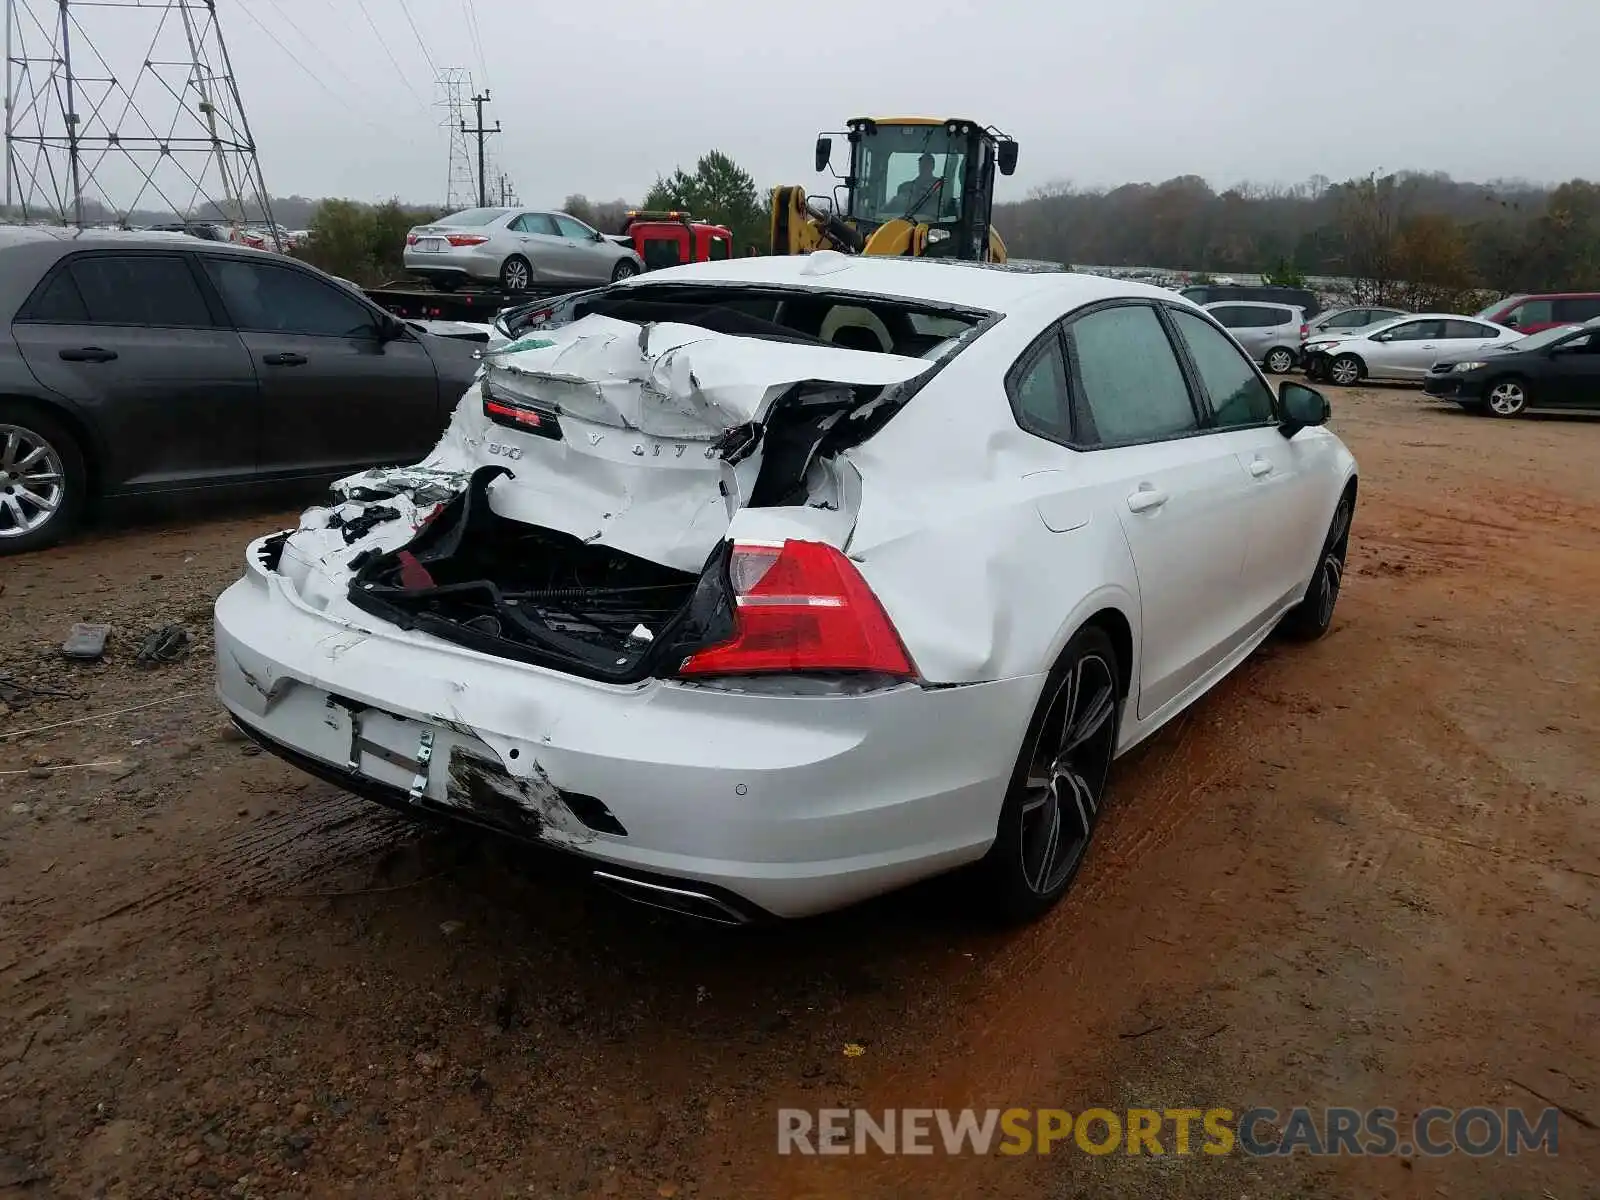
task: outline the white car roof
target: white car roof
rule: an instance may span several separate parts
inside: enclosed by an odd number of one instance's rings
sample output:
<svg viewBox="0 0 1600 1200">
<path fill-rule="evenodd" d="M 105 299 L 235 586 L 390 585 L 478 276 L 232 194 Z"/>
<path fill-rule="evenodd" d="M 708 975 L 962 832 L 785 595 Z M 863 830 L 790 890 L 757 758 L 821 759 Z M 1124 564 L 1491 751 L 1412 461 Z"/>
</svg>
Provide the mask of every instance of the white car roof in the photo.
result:
<svg viewBox="0 0 1600 1200">
<path fill-rule="evenodd" d="M 1165 289 L 1140 283 L 1071 272 L 1012 270 L 1000 265 L 949 260 L 847 255 L 832 251 L 819 251 L 808 255 L 751 257 L 695 263 L 653 271 L 628 281 L 621 286 L 646 287 L 666 283 L 691 283 L 803 287 L 836 292 L 858 292 L 941 305 L 962 306 L 1008 314 L 1049 300 L 1061 313 L 1097 300 L 1121 297 L 1163 299 L 1170 303 L 1188 303 Z"/>
</svg>

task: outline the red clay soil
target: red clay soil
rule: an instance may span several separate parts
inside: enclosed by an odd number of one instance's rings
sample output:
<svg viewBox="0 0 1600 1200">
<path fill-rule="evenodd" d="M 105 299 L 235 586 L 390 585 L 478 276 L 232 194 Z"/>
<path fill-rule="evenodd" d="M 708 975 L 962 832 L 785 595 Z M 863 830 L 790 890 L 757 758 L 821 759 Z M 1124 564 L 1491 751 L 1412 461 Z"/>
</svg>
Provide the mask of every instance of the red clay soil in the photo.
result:
<svg viewBox="0 0 1600 1200">
<path fill-rule="evenodd" d="M 1600 519 L 1600 423 L 1472 418 L 1398 390 L 1333 392 L 1336 422 L 1364 468 L 1346 590 L 1331 635 L 1309 648 L 1272 642 L 1193 710 L 1117 767 L 1107 818 L 1069 900 L 1032 928 L 999 934 L 978 922 L 958 884 L 939 882 L 814 923 L 727 935 L 624 905 L 502 844 L 412 825 L 301 774 L 232 737 L 210 692 L 209 603 L 238 573 L 245 539 L 290 519 L 278 512 L 103 531 L 48 553 L 0 561 L 0 672 L 12 697 L 0 710 L 0 1197 L 396 1197 L 1451 1196 L 1577 1200 L 1600 1191 Z M 1305 1158 L 1091 1156 L 1066 1147 L 1047 1157 L 784 1157 L 775 1153 L 778 1108 L 1290 1106 L 1395 1107 L 1564 1106 L 1556 1156 Z M 186 662 L 143 672 L 131 660 L 143 633 L 174 620 L 196 635 Z M 73 620 L 108 620 L 116 628 L 106 662 L 72 669 L 56 649 Z"/>
</svg>

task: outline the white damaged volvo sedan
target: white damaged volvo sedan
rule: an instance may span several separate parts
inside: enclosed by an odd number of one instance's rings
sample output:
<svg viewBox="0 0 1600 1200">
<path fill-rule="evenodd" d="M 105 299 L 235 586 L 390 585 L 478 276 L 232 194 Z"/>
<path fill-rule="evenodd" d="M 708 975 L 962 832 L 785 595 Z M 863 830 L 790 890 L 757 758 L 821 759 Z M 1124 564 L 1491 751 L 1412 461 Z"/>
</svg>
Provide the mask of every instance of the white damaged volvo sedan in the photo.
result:
<svg viewBox="0 0 1600 1200">
<path fill-rule="evenodd" d="M 511 342 L 492 349 L 434 452 L 422 463 L 350 477 L 294 528 L 257 540 L 215 610 L 218 695 L 242 730 L 294 764 L 403 811 L 446 817 L 571 853 L 601 882 L 641 901 L 728 923 L 818 913 L 960 866 L 996 912 L 1022 920 L 1045 911 L 1070 885 L 1103 808 L 1111 762 L 1192 704 L 1277 628 L 1314 638 L 1330 626 L 1356 498 L 1356 469 L 1318 392 L 1288 381 L 1276 395 L 1241 348 L 1203 311 L 1166 290 L 1091 276 L 825 253 L 668 269 L 550 306 Z"/>
</svg>

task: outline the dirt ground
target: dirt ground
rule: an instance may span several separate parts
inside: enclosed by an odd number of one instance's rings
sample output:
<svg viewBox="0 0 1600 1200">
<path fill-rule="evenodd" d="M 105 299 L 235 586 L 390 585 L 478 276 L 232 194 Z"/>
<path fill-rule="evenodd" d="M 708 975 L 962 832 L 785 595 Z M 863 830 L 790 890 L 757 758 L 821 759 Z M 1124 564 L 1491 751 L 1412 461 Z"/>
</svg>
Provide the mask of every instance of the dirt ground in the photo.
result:
<svg viewBox="0 0 1600 1200">
<path fill-rule="evenodd" d="M 497 843 L 415 827 L 307 777 L 229 735 L 210 691 L 209 603 L 237 574 L 246 537 L 292 519 L 272 510 L 103 530 L 57 551 L 0 562 L 0 674 L 10 681 L 0 713 L 0 1197 L 401 1197 L 1448 1196 L 1575 1200 L 1600 1194 L 1600 478 L 1600 422 L 1471 418 L 1397 390 L 1332 392 L 1336 424 L 1364 468 L 1346 591 L 1331 636 L 1308 648 L 1271 643 L 1175 725 L 1117 767 L 1108 817 L 1069 900 L 1039 925 L 1002 935 L 976 921 L 957 886 L 941 882 L 813 923 L 730 935 L 625 906 Z M 779 1157 L 778 1107 L 1033 1107 L 1389 1105 L 1408 1117 L 1429 1104 L 1545 1107 L 1565 1105 L 1557 1156 L 1309 1159 L 1093 1157 L 1073 1150 L 1017 1158 Z M 143 672 L 131 660 L 145 631 L 183 622 L 197 639 L 187 662 Z M 90 618 L 116 626 L 105 663 L 69 668 L 56 651 L 70 622 Z"/>
</svg>

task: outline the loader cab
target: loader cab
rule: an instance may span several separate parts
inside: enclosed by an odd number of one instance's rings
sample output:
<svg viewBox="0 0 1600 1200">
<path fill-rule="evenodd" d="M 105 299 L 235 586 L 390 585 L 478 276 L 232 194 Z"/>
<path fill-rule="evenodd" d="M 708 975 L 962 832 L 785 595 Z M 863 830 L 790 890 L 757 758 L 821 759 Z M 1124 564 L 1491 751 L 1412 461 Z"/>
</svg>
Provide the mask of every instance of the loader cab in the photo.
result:
<svg viewBox="0 0 1600 1200">
<path fill-rule="evenodd" d="M 990 258 L 989 230 L 996 171 L 1009 176 L 1016 168 L 1017 142 L 969 119 L 855 118 L 848 123 L 849 166 L 837 189 L 836 210 L 866 240 L 891 221 L 904 220 L 914 226 L 927 225 L 926 244 L 914 244 L 906 253 L 980 261 Z M 832 139 L 822 136 L 816 145 L 817 170 L 831 166 Z"/>
</svg>

